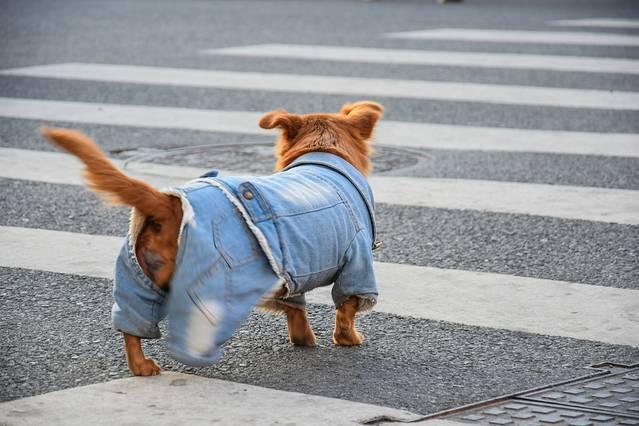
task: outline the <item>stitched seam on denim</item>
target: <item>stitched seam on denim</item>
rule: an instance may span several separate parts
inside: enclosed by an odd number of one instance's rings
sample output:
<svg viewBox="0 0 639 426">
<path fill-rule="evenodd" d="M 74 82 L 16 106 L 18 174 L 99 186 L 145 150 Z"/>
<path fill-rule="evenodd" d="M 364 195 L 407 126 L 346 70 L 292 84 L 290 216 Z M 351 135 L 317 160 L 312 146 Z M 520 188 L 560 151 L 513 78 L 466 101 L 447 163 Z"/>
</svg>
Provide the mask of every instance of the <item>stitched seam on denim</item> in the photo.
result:
<svg viewBox="0 0 639 426">
<path fill-rule="evenodd" d="M 222 244 L 218 244 L 216 239 L 215 236 L 216 231 L 214 229 L 213 234 L 213 242 L 215 246 L 215 247 L 220 254 L 220 256 L 224 265 L 225 269 L 228 270 L 232 269 L 232 267 L 231 263 L 222 249 L 221 250 L 219 246 Z"/>
<path fill-rule="evenodd" d="M 205 304 L 197 293 L 197 288 L 203 286 L 202 280 L 198 280 L 188 288 L 187 293 L 191 299 L 194 305 L 206 316 L 208 321 L 213 325 L 215 325 L 215 317 L 208 309 Z"/>
<path fill-rule="evenodd" d="M 228 265 L 230 269 L 241 266 L 254 260 L 259 258 L 259 254 L 257 252 L 258 248 L 250 238 L 253 235 L 247 225 L 246 231 L 251 235 L 247 235 L 248 242 L 251 248 L 253 254 L 249 256 L 246 256 L 240 259 L 234 259 L 229 250 L 224 247 L 221 238 L 221 233 L 219 227 L 219 223 L 212 221 L 213 241 L 216 248 L 220 252 L 221 256 Z M 244 224 L 246 226 L 245 221 Z"/>
<path fill-rule="evenodd" d="M 339 276 L 346 265 L 346 256 L 353 246 L 353 244 L 357 238 L 358 234 L 363 231 L 363 229 L 359 229 L 361 230 L 357 231 L 346 248 L 340 259 L 340 272 L 337 277 L 339 280 Z"/>
<path fill-rule="evenodd" d="M 278 215 L 273 218 L 273 219 L 277 219 L 291 217 L 300 216 L 304 215 L 308 213 L 312 213 L 334 208 L 343 204 L 347 204 L 343 201 L 341 201 L 336 203 L 329 206 L 318 207 L 318 208 L 307 210 L 309 209 L 294 211 L 290 214 Z"/>
<path fill-rule="evenodd" d="M 198 289 L 205 287 L 205 278 L 215 274 L 224 273 L 224 303 L 228 308 L 230 305 L 230 296 L 228 292 L 228 283 L 230 282 L 229 275 L 230 273 L 228 269 L 224 268 L 220 271 L 217 265 L 220 260 L 218 260 L 213 266 L 198 276 L 186 290 L 186 291 L 193 303 L 207 318 L 212 325 L 216 326 L 216 319 L 219 320 L 208 308 L 198 293 Z"/>
<path fill-rule="evenodd" d="M 273 218 L 275 219 L 280 218 L 294 216 L 302 215 L 306 213 L 310 213 L 319 211 L 331 208 L 343 203 L 345 201 L 341 200 L 333 203 L 329 205 L 324 205 L 315 207 L 294 209 L 289 210 L 287 209 L 285 213 L 276 213 Z"/>
<path fill-rule="evenodd" d="M 336 275 L 335 281 L 336 283 L 339 279 L 343 270 L 347 263 L 346 258 L 347 254 L 351 251 L 352 246 L 355 241 L 360 233 L 364 231 L 364 229 L 362 229 L 355 233 L 355 234 L 349 243 L 346 249 L 342 255 L 340 259 L 340 264 L 338 268 Z"/>
<path fill-rule="evenodd" d="M 296 283 L 289 275 L 286 271 L 288 271 L 290 267 L 289 263 L 287 259 L 285 248 L 283 242 L 281 237 L 280 239 L 281 231 L 282 233 L 281 226 L 277 223 L 280 221 L 275 220 L 271 220 L 276 231 L 278 242 L 279 247 L 282 254 L 282 268 L 285 275 L 282 276 L 287 282 L 292 284 L 297 287 Z M 290 286 L 288 284 L 287 286 L 288 293 L 292 292 L 291 291 Z"/>
<path fill-rule="evenodd" d="M 176 260 L 176 271 L 181 263 L 183 258 L 188 256 L 187 251 L 189 249 L 189 245 L 185 244 L 182 249 L 178 250 L 178 257 Z M 205 270 L 191 280 L 196 281 L 201 280 L 203 276 L 205 276 L 208 272 L 208 270 Z M 214 267 L 221 259 L 214 259 L 216 260 L 213 264 Z M 210 244 L 215 247 L 213 239 L 211 237 Z M 184 232 L 189 233 L 188 228 L 186 228 Z M 187 236 L 184 238 L 188 238 L 188 234 Z M 221 254 L 219 257 L 222 258 Z"/>
<path fill-rule="evenodd" d="M 344 200 L 344 204 L 348 212 L 354 227 L 356 231 L 356 235 L 363 227 L 356 215 L 351 205 L 348 201 L 349 200 Z"/>
<path fill-rule="evenodd" d="M 237 208 L 250 230 L 256 238 L 266 257 L 273 272 L 282 280 L 282 284 L 278 281 L 270 292 L 279 290 L 278 285 L 283 285 L 289 293 L 290 291 L 290 280 L 287 280 L 287 274 L 279 267 L 266 238 L 259 227 L 254 223 L 250 215 L 240 200 L 237 199 L 225 184 L 216 179 L 197 179 L 200 181 L 210 184 L 211 186 L 219 188 L 231 203 Z"/>
<path fill-rule="evenodd" d="M 358 304 L 357 312 L 366 312 L 371 310 L 376 305 L 377 301 L 376 297 L 365 297 L 368 295 L 376 295 L 376 293 L 366 293 L 350 295 L 347 295 L 339 291 L 336 286 L 344 267 L 348 264 L 344 261 L 341 268 L 337 275 L 333 288 L 338 294 L 338 298 L 347 298 L 351 296 L 355 296 L 362 300 L 366 300 L 367 303 Z M 348 253 L 360 232 L 365 232 L 364 228 L 358 232 L 356 234 L 345 253 Z"/>
</svg>

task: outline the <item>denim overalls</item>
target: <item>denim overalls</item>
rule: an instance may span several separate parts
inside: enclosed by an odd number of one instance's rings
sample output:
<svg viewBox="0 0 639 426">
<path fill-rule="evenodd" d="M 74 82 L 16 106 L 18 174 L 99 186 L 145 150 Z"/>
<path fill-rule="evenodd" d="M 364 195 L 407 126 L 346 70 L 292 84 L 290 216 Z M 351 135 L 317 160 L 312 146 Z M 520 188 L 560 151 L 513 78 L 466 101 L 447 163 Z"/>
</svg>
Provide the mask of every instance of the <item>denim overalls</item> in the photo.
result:
<svg viewBox="0 0 639 426">
<path fill-rule="evenodd" d="M 265 301 L 274 291 L 283 287 L 287 291 L 279 300 L 290 305 L 304 305 L 304 293 L 317 287 L 333 284 L 332 295 L 335 305 L 339 306 L 349 297 L 358 296 L 360 310 L 371 309 L 377 301 L 377 291 L 373 268 L 372 247 L 375 239 L 374 202 L 371 189 L 363 176 L 349 163 L 334 154 L 316 152 L 303 155 L 282 172 L 263 177 L 200 178 L 167 192 L 179 195 L 183 201 L 185 216 L 180 234 L 177 262 L 168 293 L 159 288 L 144 275 L 135 256 L 134 237 L 129 234 L 117 260 L 114 290 L 113 322 L 115 329 L 144 338 L 160 338 L 158 323 L 168 315 L 168 348 L 172 356 L 186 364 L 200 366 L 211 364 L 219 358 L 221 345 L 229 339 L 254 306 Z"/>
</svg>

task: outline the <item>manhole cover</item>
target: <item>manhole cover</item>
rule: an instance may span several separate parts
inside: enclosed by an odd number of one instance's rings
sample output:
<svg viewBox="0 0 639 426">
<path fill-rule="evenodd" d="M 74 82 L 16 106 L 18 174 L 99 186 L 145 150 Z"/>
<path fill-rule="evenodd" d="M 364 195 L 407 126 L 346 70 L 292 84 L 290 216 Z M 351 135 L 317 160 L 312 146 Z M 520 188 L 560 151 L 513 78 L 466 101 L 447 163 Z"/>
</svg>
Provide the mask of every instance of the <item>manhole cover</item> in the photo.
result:
<svg viewBox="0 0 639 426">
<path fill-rule="evenodd" d="M 257 144 L 211 145 L 195 147 L 188 147 L 169 150 L 137 150 L 120 152 L 117 156 L 130 160 L 178 166 L 187 166 L 205 169 L 216 169 L 237 171 L 248 175 L 255 174 L 260 175 L 272 173 L 275 165 L 274 147 L 271 143 Z M 378 147 L 372 157 L 374 172 L 378 173 L 412 167 L 418 163 L 421 155 L 410 150 L 398 148 Z"/>
</svg>

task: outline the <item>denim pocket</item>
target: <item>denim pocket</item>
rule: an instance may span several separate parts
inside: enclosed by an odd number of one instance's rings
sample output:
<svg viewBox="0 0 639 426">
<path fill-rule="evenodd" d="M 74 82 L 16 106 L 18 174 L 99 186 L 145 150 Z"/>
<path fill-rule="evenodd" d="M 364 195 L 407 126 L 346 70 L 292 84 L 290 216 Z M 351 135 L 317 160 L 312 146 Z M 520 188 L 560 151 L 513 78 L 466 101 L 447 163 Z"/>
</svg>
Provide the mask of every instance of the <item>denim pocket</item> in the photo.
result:
<svg viewBox="0 0 639 426">
<path fill-rule="evenodd" d="M 254 236 L 243 219 L 238 215 L 226 215 L 217 219 L 213 224 L 213 238 L 215 246 L 230 269 L 252 262 L 261 255 L 261 251 Z"/>
<path fill-rule="evenodd" d="M 226 274 L 218 261 L 208 272 L 204 277 L 202 277 L 187 289 L 190 298 L 194 304 L 199 310 L 208 320 L 213 328 L 217 327 L 221 318 L 223 310 L 222 308 L 228 299 L 228 290 L 226 287 Z"/>
<path fill-rule="evenodd" d="M 184 298 L 174 300 L 172 316 L 169 322 L 169 349 L 176 358 L 188 364 L 195 365 L 206 365 L 215 361 L 219 355 L 218 343 L 226 313 L 226 288 L 225 269 L 220 258 L 210 269 L 206 275 L 202 276 L 188 287 L 185 293 L 177 293 L 173 296 Z"/>
</svg>

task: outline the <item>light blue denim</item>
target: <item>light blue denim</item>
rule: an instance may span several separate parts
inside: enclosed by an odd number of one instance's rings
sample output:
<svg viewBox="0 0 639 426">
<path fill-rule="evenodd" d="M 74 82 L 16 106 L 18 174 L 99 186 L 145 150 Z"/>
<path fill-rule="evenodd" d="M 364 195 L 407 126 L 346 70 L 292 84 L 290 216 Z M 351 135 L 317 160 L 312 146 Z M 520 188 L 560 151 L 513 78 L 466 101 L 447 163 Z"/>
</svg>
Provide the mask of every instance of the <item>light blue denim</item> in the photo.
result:
<svg viewBox="0 0 639 426">
<path fill-rule="evenodd" d="M 266 177 L 213 177 L 213 173 L 174 189 L 187 198 L 195 218 L 183 224 L 176 267 L 168 293 L 159 288 L 144 275 L 136 259 L 129 235 L 117 260 L 112 316 L 115 329 L 144 338 L 160 338 L 158 323 L 168 316 L 168 349 L 172 356 L 186 364 L 200 366 L 211 364 L 220 357 L 220 346 L 229 339 L 254 306 L 283 284 L 289 290 L 281 301 L 294 305 L 304 305 L 304 293 L 318 287 L 333 284 L 332 297 L 337 307 L 353 295 L 360 299 L 359 309 L 371 309 L 378 298 L 373 266 L 372 249 L 375 238 L 374 203 L 372 192 L 365 178 L 349 163 L 337 156 L 326 153 L 310 153 L 299 158 L 284 171 Z"/>
</svg>

